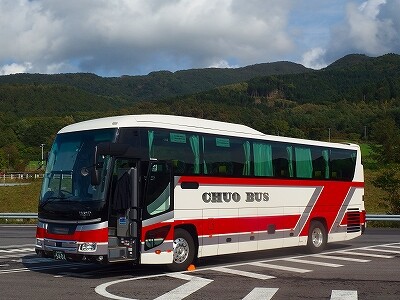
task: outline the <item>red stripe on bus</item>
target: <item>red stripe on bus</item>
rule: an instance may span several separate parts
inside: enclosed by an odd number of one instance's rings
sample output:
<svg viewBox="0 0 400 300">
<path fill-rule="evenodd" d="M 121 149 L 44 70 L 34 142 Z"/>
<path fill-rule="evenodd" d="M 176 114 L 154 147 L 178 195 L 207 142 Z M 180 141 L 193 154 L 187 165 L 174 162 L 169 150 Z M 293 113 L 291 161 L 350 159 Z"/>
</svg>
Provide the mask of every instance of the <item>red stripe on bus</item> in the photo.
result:
<svg viewBox="0 0 400 300">
<path fill-rule="evenodd" d="M 287 179 L 265 178 L 240 178 L 218 177 L 196 176 L 181 176 L 178 183 L 187 182 L 198 182 L 199 184 L 210 185 L 240 185 L 281 186 L 309 186 L 316 187 L 314 186 L 341 185 L 346 185 L 349 187 L 364 187 L 364 182 L 339 181 L 327 180 L 310 180 L 306 179 L 302 180 L 296 179 Z"/>
<path fill-rule="evenodd" d="M 43 228 L 37 228 L 37 232 L 36 237 L 39 238 L 45 238 L 49 239 L 69 241 L 86 242 L 108 242 L 108 228 L 104 228 L 100 229 L 84 231 L 75 231 L 75 233 L 70 235 L 66 235 L 54 234 L 48 232 Z"/>
<path fill-rule="evenodd" d="M 302 236 L 308 235 L 309 225 L 310 225 L 309 220 L 317 219 L 321 219 L 325 220 L 328 233 L 330 231 L 342 205 L 351 187 L 350 183 L 344 182 L 337 182 L 333 184 L 327 184 L 323 186 L 323 189 L 311 211 L 305 224 L 300 234 Z"/>
<path fill-rule="evenodd" d="M 274 225 L 275 230 L 293 230 L 298 222 L 300 215 L 289 215 L 287 216 L 271 216 L 249 217 L 212 218 L 187 220 L 178 220 L 173 222 L 173 227 L 184 225 L 193 225 L 196 229 L 198 236 L 205 236 L 227 234 L 233 234 L 250 232 L 267 231 L 269 226 Z M 146 233 L 151 230 L 167 225 L 169 223 L 158 223 L 143 228 L 142 243 L 145 239 Z M 173 239 L 171 230 L 166 239 Z"/>
</svg>

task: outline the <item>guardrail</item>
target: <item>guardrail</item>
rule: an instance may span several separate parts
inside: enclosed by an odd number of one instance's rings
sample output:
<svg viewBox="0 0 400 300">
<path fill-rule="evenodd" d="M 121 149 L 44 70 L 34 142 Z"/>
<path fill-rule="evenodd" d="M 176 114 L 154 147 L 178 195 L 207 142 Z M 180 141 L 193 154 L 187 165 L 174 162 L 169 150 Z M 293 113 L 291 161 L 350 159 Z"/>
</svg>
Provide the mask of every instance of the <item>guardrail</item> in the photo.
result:
<svg viewBox="0 0 400 300">
<path fill-rule="evenodd" d="M 0 219 L 35 219 L 39 216 L 38 215 L 37 213 L 0 213 Z"/>
<path fill-rule="evenodd" d="M 367 214 L 366 216 L 366 220 L 369 221 L 400 221 L 400 215 L 390 215 L 372 214 Z"/>
<path fill-rule="evenodd" d="M 44 174 L 42 173 L 0 173 L 0 179 L 3 180 L 15 180 L 32 179 L 39 179 L 43 178 Z"/>
<path fill-rule="evenodd" d="M 38 213 L 0 213 L 0 219 L 34 219 L 38 217 Z M 366 220 L 369 221 L 400 221 L 400 215 L 392 215 L 372 214 L 367 214 L 366 216 Z"/>
</svg>

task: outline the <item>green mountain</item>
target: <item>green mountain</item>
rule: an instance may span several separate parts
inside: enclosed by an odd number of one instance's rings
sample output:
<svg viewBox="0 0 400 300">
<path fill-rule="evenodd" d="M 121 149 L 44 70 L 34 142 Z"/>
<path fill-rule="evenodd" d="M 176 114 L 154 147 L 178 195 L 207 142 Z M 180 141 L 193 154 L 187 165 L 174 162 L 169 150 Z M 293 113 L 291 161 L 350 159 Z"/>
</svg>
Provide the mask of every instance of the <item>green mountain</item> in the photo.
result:
<svg viewBox="0 0 400 300">
<path fill-rule="evenodd" d="M 20 74 L 0 76 L 0 87 L 7 84 L 24 88 L 23 85 L 34 86 L 68 86 L 85 93 L 89 93 L 93 96 L 112 97 L 120 97 L 130 101 L 145 100 L 157 100 L 164 99 L 178 95 L 191 94 L 212 89 L 216 87 L 248 80 L 255 77 L 282 74 L 290 74 L 307 72 L 311 70 L 301 65 L 290 62 L 276 62 L 253 65 L 241 68 L 231 69 L 212 68 L 184 70 L 173 73 L 168 71 L 163 71 L 153 72 L 144 76 L 125 76 L 108 78 L 86 73 L 45 75 L 41 74 Z M 3 98 L 3 94 L 0 94 L 0 102 Z"/>
<path fill-rule="evenodd" d="M 322 70 L 298 74 L 280 75 L 256 78 L 249 81 L 248 94 L 257 97 L 266 97 L 270 98 L 279 97 L 301 103 L 313 103 L 336 102 L 341 100 L 356 101 L 369 101 L 393 99 L 400 97 L 400 55 L 392 54 L 388 54 L 383 56 L 375 58 L 368 57 L 364 55 L 349 55 L 342 58 Z"/>
</svg>

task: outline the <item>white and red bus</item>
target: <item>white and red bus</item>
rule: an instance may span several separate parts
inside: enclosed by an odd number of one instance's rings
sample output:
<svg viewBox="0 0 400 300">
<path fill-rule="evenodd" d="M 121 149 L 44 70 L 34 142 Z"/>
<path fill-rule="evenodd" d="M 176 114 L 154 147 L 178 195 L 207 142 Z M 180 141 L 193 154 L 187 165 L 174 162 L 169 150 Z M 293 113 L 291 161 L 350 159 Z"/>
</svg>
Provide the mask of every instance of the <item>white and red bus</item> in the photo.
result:
<svg viewBox="0 0 400 300">
<path fill-rule="evenodd" d="M 36 252 L 40 255 L 57 259 L 106 262 L 130 261 L 136 264 L 167 264 L 171 270 L 184 270 L 197 258 L 217 255 L 305 245 L 313 253 L 322 251 L 327 243 L 352 239 L 362 234 L 365 228 L 364 185 L 360 148 L 356 145 L 322 142 L 267 135 L 242 125 L 186 117 L 162 115 L 126 115 L 92 120 L 69 125 L 58 132 L 49 154 L 39 203 L 36 242 Z"/>
</svg>

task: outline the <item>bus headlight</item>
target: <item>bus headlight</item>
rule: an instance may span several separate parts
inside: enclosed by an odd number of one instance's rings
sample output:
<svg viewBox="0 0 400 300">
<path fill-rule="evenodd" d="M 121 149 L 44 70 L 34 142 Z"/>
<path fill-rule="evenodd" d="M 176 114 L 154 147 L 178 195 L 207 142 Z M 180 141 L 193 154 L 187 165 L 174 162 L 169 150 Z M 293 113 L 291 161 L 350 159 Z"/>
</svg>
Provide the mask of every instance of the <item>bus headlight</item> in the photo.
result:
<svg viewBox="0 0 400 300">
<path fill-rule="evenodd" d="M 82 252 L 95 252 L 97 248 L 97 243 L 92 243 L 84 242 L 86 243 L 82 243 L 79 247 L 79 251 Z"/>
</svg>

